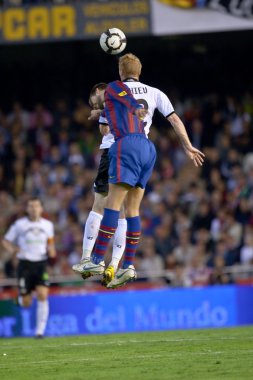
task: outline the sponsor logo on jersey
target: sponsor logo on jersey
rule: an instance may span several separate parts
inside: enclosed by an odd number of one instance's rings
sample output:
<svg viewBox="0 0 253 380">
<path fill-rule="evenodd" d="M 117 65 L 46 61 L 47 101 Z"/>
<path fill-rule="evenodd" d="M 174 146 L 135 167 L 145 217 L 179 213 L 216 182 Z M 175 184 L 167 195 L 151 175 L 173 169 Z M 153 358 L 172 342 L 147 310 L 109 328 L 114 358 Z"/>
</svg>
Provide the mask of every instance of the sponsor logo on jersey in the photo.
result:
<svg viewBox="0 0 253 380">
<path fill-rule="evenodd" d="M 117 94 L 121 97 L 128 95 L 127 94 L 127 92 L 125 91 L 123 91 Z"/>
</svg>

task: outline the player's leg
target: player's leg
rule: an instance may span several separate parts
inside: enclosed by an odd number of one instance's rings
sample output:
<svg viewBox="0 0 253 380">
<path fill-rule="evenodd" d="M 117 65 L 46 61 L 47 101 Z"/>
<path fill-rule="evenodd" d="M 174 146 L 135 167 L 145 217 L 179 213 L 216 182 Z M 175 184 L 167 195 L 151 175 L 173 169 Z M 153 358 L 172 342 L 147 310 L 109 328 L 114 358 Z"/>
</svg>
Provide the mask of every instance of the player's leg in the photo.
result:
<svg viewBox="0 0 253 380">
<path fill-rule="evenodd" d="M 110 156 L 113 166 L 110 165 L 109 178 L 112 183 L 117 183 L 121 181 L 130 185 L 130 189 L 135 187 L 142 169 L 140 157 L 142 153 L 140 150 L 140 144 L 147 139 L 144 137 L 140 140 L 137 136 L 133 135 L 131 136 L 127 136 L 119 141 L 117 146 L 115 143 L 111 148 L 110 152 Z M 112 281 L 114 277 L 114 273 L 111 273 L 109 266 L 105 271 L 104 276 L 104 284 L 108 285 Z"/>
<path fill-rule="evenodd" d="M 119 263 L 122 257 L 125 250 L 126 242 L 126 238 L 127 222 L 125 218 L 125 209 L 123 204 L 122 204 L 120 212 L 120 217 L 118 221 L 118 223 L 114 236 L 113 242 L 112 257 L 110 262 L 104 273 L 102 284 L 105 286 L 110 282 L 113 280 L 118 269 Z"/>
<path fill-rule="evenodd" d="M 107 250 L 110 240 L 113 236 L 115 232 L 118 225 L 118 221 L 120 213 L 120 208 L 123 203 L 129 189 L 129 186 L 124 184 L 109 184 L 109 192 L 106 204 L 106 208 L 104 210 L 104 215 L 101 224 L 95 248 L 90 263 L 87 263 L 84 267 L 84 273 L 89 272 L 95 274 L 103 274 L 105 265 L 104 262 L 104 256 Z"/>
<path fill-rule="evenodd" d="M 33 284 L 36 291 L 37 299 L 36 322 L 36 327 L 35 336 L 39 338 L 43 337 L 48 319 L 49 313 L 49 304 L 48 300 L 49 288 L 49 277 L 47 271 L 47 265 L 46 261 L 42 262 L 34 263 L 34 272 L 37 275 L 34 275 Z"/>
<path fill-rule="evenodd" d="M 100 193 L 102 194 L 96 192 L 93 205 L 92 210 L 89 214 L 85 226 L 83 240 L 83 250 L 81 259 L 79 263 L 72 266 L 72 269 L 77 273 L 83 274 L 83 267 L 88 260 L 90 260 L 91 253 L 94 247 L 97 237 L 103 215 L 104 210 L 104 206 L 107 198 L 107 193 Z"/>
<path fill-rule="evenodd" d="M 16 300 L 16 302 L 19 306 L 26 307 L 30 307 L 30 306 L 32 302 L 31 290 L 32 292 L 31 285 L 30 267 L 28 262 L 21 260 L 20 260 L 18 264 L 17 273 L 19 294 Z"/>
<path fill-rule="evenodd" d="M 107 194 L 103 193 L 95 193 L 95 197 L 93 205 L 92 210 L 89 214 L 85 226 L 83 242 L 83 250 L 82 259 L 89 259 L 92 251 L 93 250 L 98 233 L 102 218 L 103 217 L 104 209 L 107 197 Z"/>
<path fill-rule="evenodd" d="M 120 211 L 120 216 L 118 221 L 118 225 L 114 235 L 112 253 L 112 258 L 110 263 L 109 266 L 113 267 L 114 271 L 117 271 L 119 264 L 125 250 L 126 244 L 126 238 L 127 222 L 125 216 L 125 209 L 123 204 Z"/>
<path fill-rule="evenodd" d="M 139 213 L 140 204 L 144 194 L 144 189 L 138 187 L 130 189 L 128 193 L 126 199 L 127 230 L 126 237 L 126 243 L 125 254 L 121 269 L 118 270 L 115 277 L 112 281 L 108 283 L 107 288 L 115 288 L 121 286 L 130 281 L 136 279 L 136 273 L 135 269 L 133 265 L 134 258 L 138 247 L 141 233 L 141 223 Z"/>
<path fill-rule="evenodd" d="M 134 259 L 139 242 L 141 233 L 141 223 L 139 215 L 139 210 L 142 198 L 143 198 L 145 188 L 148 180 L 151 175 L 155 163 L 156 155 L 155 147 L 152 142 L 139 136 L 135 136 L 132 140 L 136 140 L 132 148 L 133 151 L 136 146 L 137 151 L 134 153 L 137 158 L 135 168 L 138 168 L 138 179 L 136 183 L 138 187 L 132 188 L 128 193 L 126 200 L 127 230 L 125 255 L 121 270 L 119 269 L 114 279 L 106 286 L 113 288 L 124 285 L 126 283 L 136 278 L 136 273 L 133 264 Z M 142 147 L 141 151 L 138 147 Z"/>
<path fill-rule="evenodd" d="M 38 338 L 42 338 L 44 334 L 46 327 L 48 319 L 49 313 L 49 307 L 48 296 L 49 290 L 47 286 L 42 285 L 38 285 L 36 288 L 37 299 L 36 320 L 36 327 L 35 336 Z"/>
<path fill-rule="evenodd" d="M 90 259 L 91 253 L 94 247 L 103 215 L 109 189 L 108 184 L 108 172 L 109 168 L 108 151 L 106 150 L 102 155 L 94 188 L 95 190 L 95 197 L 93 206 L 91 212 L 90 212 L 86 222 L 85 227 L 83 242 L 83 252 L 81 262 L 87 259 Z M 118 264 L 123 254 L 125 246 L 126 226 L 126 222 L 124 210 L 123 206 L 121 210 L 117 228 L 115 233 L 113 246 L 112 261 L 110 265 L 114 266 L 116 270 L 118 265 Z"/>
<path fill-rule="evenodd" d="M 102 153 L 98 169 L 98 172 L 94 182 L 94 188 L 95 196 L 93 206 L 91 211 L 86 221 L 83 242 L 83 249 L 82 260 L 89 259 L 92 251 L 93 250 L 98 233 L 101 221 L 103 216 L 104 208 L 109 189 L 108 184 L 108 178 L 109 162 L 108 149 L 104 149 L 103 153 Z"/>
<path fill-rule="evenodd" d="M 32 302 L 32 298 L 31 294 L 28 294 L 24 295 L 19 295 L 17 299 L 17 303 L 19 306 L 26 307 L 30 307 Z"/>
<path fill-rule="evenodd" d="M 109 164 L 108 149 L 105 149 L 101 157 L 97 176 L 94 183 L 95 197 L 92 209 L 86 221 L 83 240 L 83 250 L 80 263 L 73 265 L 72 268 L 75 272 L 80 273 L 84 279 L 90 277 L 90 275 L 87 271 L 84 275 L 83 268 L 86 262 L 90 259 L 91 253 L 94 247 L 103 215 L 109 188 L 108 183 L 108 176 Z M 117 271 L 118 264 L 124 252 L 125 247 L 126 225 L 126 221 L 124 213 L 124 209 L 121 209 L 120 217 L 114 238 L 112 258 L 110 265 L 113 273 L 116 269 Z"/>
<path fill-rule="evenodd" d="M 84 232 L 83 241 L 83 250 L 81 259 L 80 263 L 73 265 L 72 268 L 75 272 L 82 274 L 84 278 L 91 277 L 86 271 L 86 275 L 83 274 L 83 267 L 85 262 L 89 261 L 91 254 L 95 244 L 103 214 L 105 203 L 109 188 L 108 185 L 108 174 L 109 164 L 108 149 L 104 149 L 103 153 L 102 153 L 98 169 L 97 175 L 94 182 L 94 188 L 95 196 L 93 206 L 90 212 L 86 221 Z"/>
</svg>

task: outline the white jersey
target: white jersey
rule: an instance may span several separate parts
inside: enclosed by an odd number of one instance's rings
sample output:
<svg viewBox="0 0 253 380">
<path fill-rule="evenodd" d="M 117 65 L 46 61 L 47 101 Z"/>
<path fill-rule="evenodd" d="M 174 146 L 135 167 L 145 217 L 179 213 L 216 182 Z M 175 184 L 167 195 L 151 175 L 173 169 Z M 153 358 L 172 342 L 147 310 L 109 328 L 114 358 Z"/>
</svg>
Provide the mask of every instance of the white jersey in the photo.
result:
<svg viewBox="0 0 253 380">
<path fill-rule="evenodd" d="M 100 149 L 106 149 L 110 148 L 113 143 L 115 142 L 114 137 L 111 133 L 106 134 L 108 135 L 103 136 L 101 146 L 100 144 Z M 108 125 L 107 119 L 105 117 L 101 116 L 100 116 L 99 120 L 99 124 Z"/>
<path fill-rule="evenodd" d="M 152 119 L 156 108 L 166 118 L 175 112 L 173 107 L 167 95 L 158 89 L 147 85 L 135 80 L 129 79 L 123 83 L 129 87 L 134 98 L 149 111 L 144 119 L 146 136 L 148 136 L 149 131 L 152 123 Z M 99 148 L 101 149 L 109 148 L 114 142 L 114 136 L 110 133 L 102 138 L 102 143 Z M 99 124 L 108 124 L 107 120 L 101 116 L 99 120 Z"/>
<path fill-rule="evenodd" d="M 45 260 L 47 259 L 47 247 L 49 239 L 54 239 L 54 230 L 53 223 L 48 220 L 44 218 L 40 218 L 39 221 L 31 221 L 28 217 L 24 217 L 19 219 L 14 223 L 10 227 L 4 237 L 7 240 L 21 248 L 17 254 L 17 258 L 34 262 Z"/>
</svg>

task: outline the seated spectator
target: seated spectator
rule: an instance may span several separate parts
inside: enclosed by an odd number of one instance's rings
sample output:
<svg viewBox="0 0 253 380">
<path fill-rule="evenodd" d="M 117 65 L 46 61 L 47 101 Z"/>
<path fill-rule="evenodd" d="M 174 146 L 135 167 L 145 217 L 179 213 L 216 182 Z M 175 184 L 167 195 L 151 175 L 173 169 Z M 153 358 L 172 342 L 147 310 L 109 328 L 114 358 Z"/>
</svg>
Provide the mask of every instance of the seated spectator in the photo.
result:
<svg viewBox="0 0 253 380">
<path fill-rule="evenodd" d="M 203 253 L 204 252 L 197 252 L 193 255 L 191 260 L 187 266 L 186 266 L 184 274 L 185 278 L 185 283 L 187 286 L 206 285 L 210 282 L 209 281 L 211 271 L 205 264 L 205 257 Z"/>
<path fill-rule="evenodd" d="M 227 233 L 229 237 L 234 239 L 234 246 L 239 246 L 241 242 L 242 238 L 242 234 L 243 230 L 242 225 L 235 220 L 234 212 L 232 211 L 227 211 L 226 215 L 225 216 L 225 228 Z"/>
<path fill-rule="evenodd" d="M 201 228 L 209 229 L 211 225 L 211 221 L 213 217 L 213 216 L 209 203 L 205 201 L 203 201 L 199 204 L 198 209 L 198 213 L 197 211 L 196 215 L 193 220 L 192 225 L 193 230 L 197 230 Z"/>
<path fill-rule="evenodd" d="M 180 232 L 178 245 L 173 249 L 172 253 L 175 258 L 176 262 L 181 263 L 184 265 L 186 265 L 190 263 L 195 253 L 195 249 L 193 245 L 191 244 L 190 235 L 190 231 L 186 229 Z"/>
<path fill-rule="evenodd" d="M 240 262 L 243 264 L 253 264 L 253 230 L 246 232 L 244 239 L 244 243 L 241 249 L 240 254 Z"/>
<path fill-rule="evenodd" d="M 11 124 L 14 122 L 19 122 L 25 130 L 29 128 L 30 113 L 26 110 L 25 110 L 20 102 L 16 102 L 13 104 L 12 111 L 8 114 L 7 119 L 9 124 Z M 13 0 L 16 1 L 18 0 Z"/>
<path fill-rule="evenodd" d="M 172 270 L 167 270 L 166 277 L 166 281 L 170 286 L 175 287 L 184 287 L 188 286 L 187 281 L 185 274 L 185 266 L 181 263 L 176 263 L 174 269 Z"/>
<path fill-rule="evenodd" d="M 68 164 L 70 165 L 74 165 L 76 164 L 82 166 L 80 167 L 84 166 L 85 161 L 84 160 L 83 156 L 79 147 L 78 144 L 74 143 L 73 142 L 70 146 L 69 155 Z"/>
<path fill-rule="evenodd" d="M 32 112 L 30 116 L 30 120 L 29 125 L 30 123 L 30 128 L 47 128 L 52 126 L 53 122 L 53 118 L 51 113 L 47 110 L 43 104 L 39 103 L 35 106 L 35 108 L 33 112 Z"/>
<path fill-rule="evenodd" d="M 149 237 L 148 238 L 144 238 L 140 247 L 141 255 L 141 261 L 140 261 L 138 270 L 143 273 L 142 274 L 142 275 L 150 279 L 154 277 L 155 278 L 161 277 L 164 268 L 164 264 L 162 259 L 161 256 L 156 253 L 155 248 L 155 243 L 153 238 Z"/>
<path fill-rule="evenodd" d="M 155 228 L 155 236 L 154 234 L 155 240 L 155 249 L 157 253 L 161 255 L 161 257 L 165 258 L 167 254 L 171 252 L 175 244 L 175 237 L 172 228 L 172 226 L 167 226 L 162 224 Z"/>
<path fill-rule="evenodd" d="M 215 284 L 221 285 L 225 285 L 231 283 L 232 283 L 232 278 L 231 274 L 227 273 L 226 270 L 225 266 L 225 262 L 224 258 L 218 255 L 214 257 L 214 266 L 210 275 L 209 282 L 210 285 L 217 285 Z"/>
</svg>

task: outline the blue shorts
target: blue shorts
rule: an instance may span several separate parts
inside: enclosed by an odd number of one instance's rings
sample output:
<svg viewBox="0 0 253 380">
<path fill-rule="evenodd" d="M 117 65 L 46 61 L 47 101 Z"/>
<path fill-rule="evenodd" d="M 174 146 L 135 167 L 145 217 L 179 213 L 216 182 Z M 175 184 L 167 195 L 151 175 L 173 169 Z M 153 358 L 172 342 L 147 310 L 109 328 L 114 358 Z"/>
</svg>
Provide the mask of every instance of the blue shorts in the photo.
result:
<svg viewBox="0 0 253 380">
<path fill-rule="evenodd" d="M 138 186 L 142 188 L 146 187 L 147 182 L 151 175 L 156 159 L 156 151 L 153 143 L 142 134 L 129 134 L 117 140 L 109 149 L 109 158 L 110 162 L 109 167 L 109 183 L 125 183 L 134 187 Z"/>
</svg>

